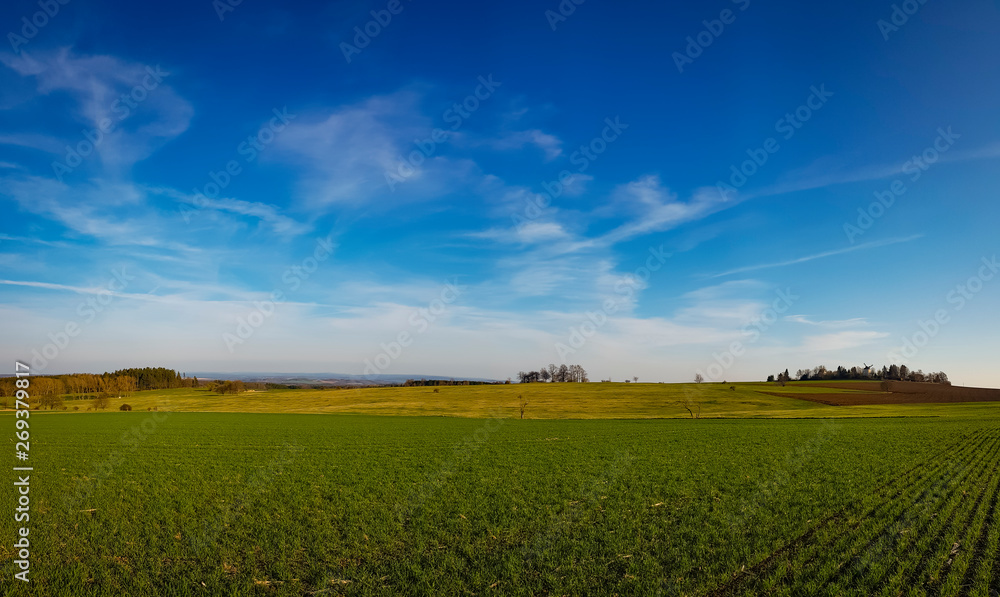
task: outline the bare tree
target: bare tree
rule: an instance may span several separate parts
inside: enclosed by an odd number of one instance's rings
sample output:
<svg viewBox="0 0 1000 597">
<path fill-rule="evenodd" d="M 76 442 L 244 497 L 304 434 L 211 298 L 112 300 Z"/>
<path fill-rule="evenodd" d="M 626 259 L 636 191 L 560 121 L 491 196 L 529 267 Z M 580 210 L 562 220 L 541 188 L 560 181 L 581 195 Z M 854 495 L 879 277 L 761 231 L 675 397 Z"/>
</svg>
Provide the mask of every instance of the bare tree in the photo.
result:
<svg viewBox="0 0 1000 597">
<path fill-rule="evenodd" d="M 521 420 L 523 420 L 526 407 L 528 404 L 528 402 L 525 398 L 524 400 L 520 394 L 518 397 L 520 405 L 520 416 Z"/>
<path fill-rule="evenodd" d="M 700 395 L 703 391 L 700 387 L 696 390 L 691 390 L 688 386 L 684 386 L 684 397 L 681 404 L 689 413 L 692 418 L 700 418 L 701 410 L 701 403 L 695 399 L 696 395 Z"/>
<path fill-rule="evenodd" d="M 694 380 L 695 382 L 701 384 L 704 380 L 704 376 L 700 373 L 696 373 Z"/>
<path fill-rule="evenodd" d="M 637 376 L 633 376 L 633 382 L 637 383 L 638 379 L 638 377 Z"/>
</svg>

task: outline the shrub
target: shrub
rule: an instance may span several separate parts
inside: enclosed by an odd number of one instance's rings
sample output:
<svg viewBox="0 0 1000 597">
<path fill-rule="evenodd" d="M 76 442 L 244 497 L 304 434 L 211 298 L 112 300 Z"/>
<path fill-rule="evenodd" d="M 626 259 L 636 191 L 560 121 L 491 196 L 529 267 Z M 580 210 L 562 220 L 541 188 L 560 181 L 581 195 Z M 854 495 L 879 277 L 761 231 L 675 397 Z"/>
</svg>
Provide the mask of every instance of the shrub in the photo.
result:
<svg viewBox="0 0 1000 597">
<path fill-rule="evenodd" d="M 127 403 L 123 403 L 118 410 L 123 411 L 131 411 L 132 407 L 128 404 Z"/>
</svg>

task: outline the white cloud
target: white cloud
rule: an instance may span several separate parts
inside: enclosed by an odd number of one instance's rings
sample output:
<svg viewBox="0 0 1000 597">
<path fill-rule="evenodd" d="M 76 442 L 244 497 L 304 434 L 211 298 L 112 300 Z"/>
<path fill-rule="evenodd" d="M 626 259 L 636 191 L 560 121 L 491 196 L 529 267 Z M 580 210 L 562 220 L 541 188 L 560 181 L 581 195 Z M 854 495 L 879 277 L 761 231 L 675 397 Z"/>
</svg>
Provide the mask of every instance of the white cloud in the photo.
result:
<svg viewBox="0 0 1000 597">
<path fill-rule="evenodd" d="M 497 149 L 506 150 L 518 150 L 530 145 L 536 146 L 543 151 L 547 161 L 551 161 L 562 155 L 562 141 L 555 136 L 537 129 L 526 130 L 507 133 L 496 139 L 490 141 L 490 145 Z"/>
<path fill-rule="evenodd" d="M 615 244 L 637 236 L 671 229 L 684 223 L 700 219 L 736 203 L 727 200 L 714 188 L 697 189 L 689 201 L 679 201 L 677 195 L 662 185 L 659 177 L 655 175 L 646 175 L 635 181 L 618 187 L 613 195 L 619 200 L 631 204 L 633 212 L 638 214 L 630 221 L 625 223 L 596 239 L 596 243 L 608 245 Z"/>
<path fill-rule="evenodd" d="M 166 142 L 187 130 L 193 114 L 192 106 L 174 91 L 170 84 L 170 73 L 157 65 L 145 65 L 126 61 L 107 55 L 78 55 L 67 48 L 33 55 L 0 53 L 0 61 L 22 76 L 35 78 L 38 93 L 45 95 L 61 92 L 69 93 L 77 101 L 78 111 L 74 116 L 85 121 L 91 131 L 98 129 L 102 120 L 108 119 L 115 127 L 97 143 L 97 152 L 103 165 L 120 171 L 147 157 Z M 38 135 L 9 135 L 0 141 L 28 146 L 58 154 L 62 153 L 66 144 L 74 145 L 84 139 L 82 133 L 77 137 L 56 140 Z M 130 94 L 139 89 L 129 102 L 122 102 L 123 94 Z"/>
<path fill-rule="evenodd" d="M 0 135 L 0 144 L 20 146 L 41 151 L 52 154 L 58 154 L 65 151 L 65 144 L 55 137 L 34 133 L 11 133 Z M 19 166 L 5 162 L 3 167 L 10 168 L 19 168 Z"/>
<path fill-rule="evenodd" d="M 865 250 L 890 245 L 908 242 L 922 238 L 922 234 L 910 235 L 912 236 L 892 238 L 850 246 L 840 249 L 826 251 L 819 253 L 778 262 L 753 265 L 737 268 L 712 275 L 711 277 L 720 277 L 735 274 L 799 264 L 815 260 L 861 250 Z"/>
<path fill-rule="evenodd" d="M 803 315 L 786 315 L 783 320 L 792 322 L 805 324 L 815 326 L 831 328 L 837 328 L 861 326 L 867 325 L 868 321 L 864 318 L 854 318 L 843 320 L 834 320 L 814 321 Z"/>
<path fill-rule="evenodd" d="M 532 221 L 524 223 L 522 226 L 506 228 L 493 228 L 479 232 L 470 233 L 465 235 L 474 238 L 479 238 L 492 240 L 503 243 L 512 243 L 535 244 L 543 242 L 568 239 L 570 235 L 561 224 L 553 222 Z"/>
<path fill-rule="evenodd" d="M 845 165 L 840 157 L 827 156 L 819 159 L 803 168 L 787 173 L 780 182 L 746 194 L 743 199 L 773 196 L 843 184 L 884 179 L 902 175 L 906 157 L 893 164 L 877 164 L 850 167 Z M 967 149 L 954 149 L 940 155 L 939 161 L 954 163 L 979 160 L 1000 158 L 1000 143 L 991 143 L 979 147 Z"/>
<path fill-rule="evenodd" d="M 804 337 L 801 347 L 802 352 L 824 352 L 848 349 L 864 346 L 886 337 L 889 333 L 872 331 L 845 331 Z"/>
<path fill-rule="evenodd" d="M 307 233 L 313 229 L 312 225 L 300 222 L 281 213 L 280 207 L 258 202 L 251 202 L 230 198 L 224 198 L 212 199 L 202 196 L 195 197 L 169 188 L 159 187 L 145 187 L 150 192 L 156 194 L 162 194 L 192 207 L 186 212 L 189 218 L 204 216 L 198 212 L 203 209 L 232 213 L 237 215 L 255 218 L 266 224 L 277 234 L 287 236 L 294 236 Z"/>
<path fill-rule="evenodd" d="M 306 206 L 359 205 L 387 208 L 405 201 L 438 198 L 482 175 L 473 161 L 465 159 L 452 159 L 440 155 L 436 147 L 420 149 L 413 139 L 426 139 L 434 128 L 433 122 L 418 111 L 418 94 L 408 89 L 391 94 L 376 96 L 357 103 L 299 115 L 275 140 L 276 154 L 269 153 L 302 169 L 301 195 Z"/>
</svg>

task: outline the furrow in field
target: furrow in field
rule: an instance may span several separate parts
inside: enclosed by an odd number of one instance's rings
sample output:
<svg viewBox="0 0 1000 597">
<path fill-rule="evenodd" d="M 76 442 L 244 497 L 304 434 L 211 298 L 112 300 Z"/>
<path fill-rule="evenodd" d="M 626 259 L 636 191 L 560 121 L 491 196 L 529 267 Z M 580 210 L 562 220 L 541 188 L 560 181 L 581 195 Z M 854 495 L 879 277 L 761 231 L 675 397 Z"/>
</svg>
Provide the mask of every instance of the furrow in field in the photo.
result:
<svg viewBox="0 0 1000 597">
<path fill-rule="evenodd" d="M 938 504 L 947 503 L 959 485 L 980 472 L 978 467 L 967 462 L 971 454 L 967 451 L 956 458 L 957 466 L 945 468 L 942 475 L 935 475 L 931 483 L 925 486 L 915 499 L 898 500 L 889 506 L 898 512 L 890 523 L 884 526 L 859 549 L 857 541 L 853 541 L 848 551 L 854 555 L 849 564 L 842 565 L 824 584 L 841 583 L 852 586 L 868 577 L 871 570 L 890 558 L 898 565 L 897 553 L 905 553 L 905 548 L 927 528 L 936 528 L 934 522 L 938 517 L 922 520 L 919 513 L 914 513 L 915 508 L 935 509 Z M 988 451 L 993 452 L 999 442 L 995 439 L 989 446 Z M 871 533 L 865 533 L 860 538 L 863 542 Z M 831 553 L 842 553 L 834 548 Z M 976 446 L 981 446 L 988 438 Z M 863 520 L 871 520 L 870 515 Z M 979 452 L 976 448 L 972 453 Z M 944 495 L 939 494 L 943 489 Z"/>
<path fill-rule="evenodd" d="M 927 481 L 933 479 L 940 480 L 950 476 L 954 470 L 953 458 L 965 459 L 988 439 L 983 433 L 976 433 L 956 453 L 952 453 L 952 446 L 937 454 L 930 467 L 921 470 L 920 466 L 927 466 L 926 462 L 908 471 L 918 473 L 907 480 L 904 475 L 885 485 L 879 495 L 858 506 L 870 507 L 868 511 L 855 517 L 855 521 L 844 528 L 823 528 L 824 537 L 818 540 L 797 545 L 793 556 L 783 569 L 777 570 L 765 582 L 771 585 L 798 583 L 821 574 L 816 562 L 828 562 L 831 554 L 855 554 L 853 558 L 841 564 L 833 574 L 842 576 L 846 567 L 856 573 L 864 554 L 873 548 L 887 536 L 888 529 L 897 527 L 904 518 L 907 505 L 924 499 L 930 490 Z M 864 522 L 882 520 L 889 517 L 894 520 L 881 528 L 863 529 Z M 836 514 L 836 520 L 850 518 L 849 507 Z M 892 493 L 893 485 L 900 482 L 905 484 Z M 825 578 L 824 583 L 833 582 L 832 578 Z M 952 458 L 941 458 L 946 454 L 950 454 Z"/>
<path fill-rule="evenodd" d="M 995 534 L 993 544 L 993 550 L 992 558 L 993 562 L 992 571 L 989 587 L 989 594 L 993 596 L 1000 595 L 1000 542 Z"/>
<path fill-rule="evenodd" d="M 919 481 L 946 467 L 949 461 L 947 456 L 957 449 L 961 454 L 973 450 L 986 439 L 983 431 L 979 430 L 971 433 L 944 448 L 928 460 L 913 466 L 875 490 L 882 496 L 880 504 L 892 504 L 898 497 L 917 485 Z M 752 567 L 737 573 L 723 585 L 706 594 L 711 597 L 739 594 L 743 586 L 762 579 L 764 574 L 773 569 L 785 554 L 796 551 L 800 546 L 809 545 L 814 535 L 845 515 L 852 506 L 848 506 L 823 519 L 810 529 Z M 852 526 L 852 530 L 861 524 L 864 519 L 868 518 L 875 512 L 875 507 Z M 932 468 L 926 468 L 928 463 L 932 463 Z M 918 473 L 914 478 L 909 477 L 914 473 Z"/>
<path fill-rule="evenodd" d="M 914 533 L 911 541 L 915 542 L 927 532 L 933 532 L 933 537 L 923 542 L 926 546 L 915 565 L 909 567 L 903 558 L 897 559 L 895 563 L 874 586 L 882 588 L 888 587 L 890 593 L 895 594 L 894 589 L 901 587 L 916 587 L 926 575 L 933 562 L 940 562 L 937 574 L 933 577 L 937 582 L 931 581 L 934 588 L 939 584 L 942 574 L 946 574 L 951 566 L 947 562 L 954 559 L 948 557 L 955 541 L 945 541 L 946 536 L 950 531 L 954 539 L 963 539 L 971 523 L 988 493 L 990 482 L 996 469 L 996 463 L 990 468 L 990 462 L 995 463 L 998 450 L 995 449 L 976 461 L 982 463 L 977 472 L 978 476 L 970 481 L 969 485 L 981 488 L 971 506 L 967 505 L 971 498 L 963 489 L 962 496 L 957 495 L 960 487 L 956 486 L 952 494 L 957 497 L 949 503 L 942 501 L 950 511 L 945 519 L 940 514 L 929 521 L 922 533 Z M 968 512 L 956 536 L 954 525 L 961 512 Z M 902 582 L 897 584 L 890 583 L 893 576 L 904 576 Z M 905 546 L 901 546 L 900 552 L 909 553 Z M 942 523 L 936 522 L 943 519 Z"/>
<path fill-rule="evenodd" d="M 972 523 L 978 518 L 970 515 L 968 531 L 962 545 L 968 552 L 968 557 L 954 570 L 963 575 L 959 585 L 958 597 L 968 597 L 977 570 L 989 565 L 986 556 L 988 544 L 988 535 L 994 523 L 998 498 L 1000 494 L 1000 462 L 996 462 L 993 468 L 990 479 L 982 496 L 989 494 L 990 498 L 984 507 L 981 524 L 976 529 Z M 937 586 L 938 594 L 944 593 L 943 585 L 945 566 L 941 570 L 937 576 L 943 580 Z"/>
</svg>

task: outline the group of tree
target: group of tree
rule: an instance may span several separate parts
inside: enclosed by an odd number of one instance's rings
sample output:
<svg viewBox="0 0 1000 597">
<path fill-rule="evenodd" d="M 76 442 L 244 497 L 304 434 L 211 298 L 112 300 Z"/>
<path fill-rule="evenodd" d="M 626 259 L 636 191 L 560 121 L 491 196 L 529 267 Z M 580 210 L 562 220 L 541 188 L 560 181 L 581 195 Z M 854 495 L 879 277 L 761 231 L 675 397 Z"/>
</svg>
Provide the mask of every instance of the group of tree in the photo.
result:
<svg viewBox="0 0 1000 597">
<path fill-rule="evenodd" d="M 132 368 L 122 369 L 106 375 L 117 377 L 126 376 L 134 378 L 136 382 L 136 390 L 165 389 L 187 387 L 198 387 L 197 377 L 187 378 L 185 374 L 179 373 L 174 370 L 160 367 L 147 367 L 145 368 Z"/>
<path fill-rule="evenodd" d="M 767 382 L 784 382 L 794 380 L 803 381 L 871 379 L 884 381 L 891 380 L 940 383 L 951 385 L 947 375 L 944 371 L 925 373 L 921 370 L 912 371 L 905 365 L 893 365 L 887 367 L 883 366 L 881 370 L 870 367 L 860 368 L 855 366 L 848 369 L 840 365 L 835 370 L 827 369 L 823 364 L 812 369 L 799 369 L 792 377 L 787 369 L 776 376 L 772 375 L 768 376 Z"/>
<path fill-rule="evenodd" d="M 271 389 L 293 389 L 294 386 L 264 382 L 257 382 L 237 380 L 212 380 L 205 382 L 202 386 L 207 392 L 214 392 L 220 394 L 237 394 L 248 391 L 263 391 Z"/>
<path fill-rule="evenodd" d="M 414 379 L 407 379 L 402 385 L 403 387 L 424 386 L 447 386 L 470 385 L 492 385 L 499 382 L 462 380 L 456 380 L 450 379 L 446 380 L 438 379 L 422 379 L 418 380 Z"/>
<path fill-rule="evenodd" d="M 210 381 L 207 387 L 209 391 L 213 391 L 219 394 L 237 394 L 247 390 L 247 384 L 240 380 L 227 380 L 223 381 Z"/>
<path fill-rule="evenodd" d="M 85 373 L 30 377 L 30 385 L 28 389 L 29 401 L 35 408 L 54 409 L 62 407 L 64 398 L 73 399 L 94 399 L 96 408 L 105 408 L 109 397 L 126 397 L 139 390 L 166 389 L 181 387 L 198 387 L 199 381 L 194 377 L 189 378 L 171 369 L 146 367 L 148 368 L 132 368 L 98 374 Z M 6 407 L 9 398 L 16 394 L 15 377 L 0 378 L 0 402 Z"/>
<path fill-rule="evenodd" d="M 519 383 L 551 382 L 572 382 L 585 383 L 589 381 L 587 374 L 583 367 L 579 365 L 568 365 L 564 364 L 557 366 L 551 363 L 547 368 L 543 367 L 537 371 L 520 371 L 518 374 Z"/>
</svg>

